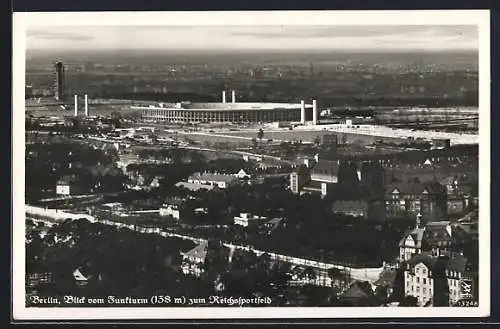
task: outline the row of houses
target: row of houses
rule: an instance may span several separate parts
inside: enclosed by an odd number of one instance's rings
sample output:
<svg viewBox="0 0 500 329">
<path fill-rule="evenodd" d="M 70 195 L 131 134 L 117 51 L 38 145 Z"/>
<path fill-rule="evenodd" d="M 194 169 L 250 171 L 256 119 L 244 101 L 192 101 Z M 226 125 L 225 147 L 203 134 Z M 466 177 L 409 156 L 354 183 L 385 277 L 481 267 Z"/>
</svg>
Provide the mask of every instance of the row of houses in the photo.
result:
<svg viewBox="0 0 500 329">
<path fill-rule="evenodd" d="M 373 205 L 382 203 L 385 209 L 381 219 L 399 217 L 409 215 L 417 216 L 420 212 L 428 222 L 444 219 L 449 215 L 461 214 L 478 204 L 477 189 L 477 182 L 466 174 L 450 175 L 440 179 L 436 177 L 427 181 L 422 181 L 417 177 L 412 177 L 404 181 L 394 181 L 386 183 L 384 177 L 371 177 L 364 171 L 357 171 L 353 168 L 347 168 L 351 169 L 351 173 L 344 174 L 343 178 L 354 182 L 350 186 L 357 186 L 360 191 L 358 199 L 338 200 L 335 212 L 352 213 L 362 217 L 367 217 L 368 211 Z M 328 198 L 338 185 L 343 182 L 339 178 L 339 161 L 320 161 L 310 168 L 304 165 L 300 166 L 290 174 L 290 190 L 296 194 L 316 194 L 324 198 Z M 379 172 L 379 176 L 384 174 Z"/>
</svg>

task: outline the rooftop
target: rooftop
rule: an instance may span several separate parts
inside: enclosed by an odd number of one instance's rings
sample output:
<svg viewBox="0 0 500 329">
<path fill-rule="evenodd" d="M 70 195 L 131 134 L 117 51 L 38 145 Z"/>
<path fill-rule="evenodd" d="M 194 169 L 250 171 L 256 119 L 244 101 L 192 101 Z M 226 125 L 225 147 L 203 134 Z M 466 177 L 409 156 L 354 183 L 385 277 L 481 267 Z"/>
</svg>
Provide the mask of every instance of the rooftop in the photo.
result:
<svg viewBox="0 0 500 329">
<path fill-rule="evenodd" d="M 159 103 L 156 105 L 134 106 L 131 108 L 136 109 L 163 109 L 167 110 L 182 109 L 198 111 L 216 111 L 245 110 L 263 110 L 286 109 L 299 109 L 301 105 L 300 103 L 271 103 L 249 102 L 224 103 L 220 102 L 206 103 L 199 103 L 183 102 L 179 107 L 179 103 Z M 305 104 L 306 109 L 312 109 L 312 104 Z"/>
<path fill-rule="evenodd" d="M 197 172 L 189 176 L 189 180 L 213 181 L 217 181 L 217 182 L 221 181 L 226 182 L 231 182 L 236 180 L 236 178 L 232 175 L 221 174 L 205 173 L 201 173 Z"/>
</svg>

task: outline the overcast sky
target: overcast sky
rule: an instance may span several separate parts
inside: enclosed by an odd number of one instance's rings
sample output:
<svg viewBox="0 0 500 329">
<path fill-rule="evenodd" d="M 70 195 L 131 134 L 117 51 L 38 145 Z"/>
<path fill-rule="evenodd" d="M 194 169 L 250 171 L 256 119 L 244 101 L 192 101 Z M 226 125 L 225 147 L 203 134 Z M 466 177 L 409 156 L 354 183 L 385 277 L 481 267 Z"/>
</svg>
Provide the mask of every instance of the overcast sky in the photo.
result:
<svg viewBox="0 0 500 329">
<path fill-rule="evenodd" d="M 135 49 L 210 50 L 219 49 L 223 50 L 240 49 L 244 50 L 259 49 L 277 50 L 281 49 L 314 50 L 327 49 L 352 50 L 478 50 L 478 26 L 424 26 L 307 26 L 292 26 L 287 26 L 81 26 L 33 27 L 27 30 L 27 49 L 79 50 L 86 49 Z"/>
</svg>

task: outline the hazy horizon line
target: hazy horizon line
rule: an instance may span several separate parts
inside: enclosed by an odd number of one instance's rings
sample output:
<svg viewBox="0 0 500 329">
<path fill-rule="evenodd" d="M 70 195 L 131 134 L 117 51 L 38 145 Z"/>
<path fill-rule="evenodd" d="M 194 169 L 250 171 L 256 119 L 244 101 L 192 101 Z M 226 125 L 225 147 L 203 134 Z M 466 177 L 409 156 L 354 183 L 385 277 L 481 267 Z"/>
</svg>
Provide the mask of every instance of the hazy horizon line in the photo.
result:
<svg viewBox="0 0 500 329">
<path fill-rule="evenodd" d="M 478 54 L 479 50 L 477 49 L 452 48 L 444 49 L 427 49 L 417 48 L 413 49 L 405 48 L 365 49 L 354 48 L 352 49 L 343 48 L 335 49 L 328 48 L 320 49 L 307 49 L 279 48 L 273 49 L 265 48 L 243 49 L 224 49 L 202 48 L 175 48 L 170 49 L 152 48 L 143 49 L 137 48 L 122 48 L 104 49 L 100 48 L 86 49 L 59 49 L 49 48 L 45 49 L 39 48 L 26 48 L 26 52 L 35 53 L 72 53 L 105 52 L 115 52 L 119 51 L 136 52 L 174 53 L 204 52 L 207 53 L 252 53 L 256 52 L 269 53 L 289 53 L 293 52 L 300 53 L 448 53 L 452 52 L 459 53 L 463 53 Z"/>
</svg>

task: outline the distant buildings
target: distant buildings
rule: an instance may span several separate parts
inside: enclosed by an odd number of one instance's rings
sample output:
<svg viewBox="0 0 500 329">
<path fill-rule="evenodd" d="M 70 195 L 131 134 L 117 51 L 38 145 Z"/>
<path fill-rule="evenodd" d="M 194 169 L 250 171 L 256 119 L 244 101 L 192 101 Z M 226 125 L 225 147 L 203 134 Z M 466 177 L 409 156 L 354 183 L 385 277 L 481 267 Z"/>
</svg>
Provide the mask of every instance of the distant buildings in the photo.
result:
<svg viewBox="0 0 500 329">
<path fill-rule="evenodd" d="M 62 196 L 67 196 L 71 195 L 80 194 L 84 191 L 82 184 L 78 178 L 74 175 L 66 175 L 68 176 L 64 176 L 57 181 L 56 186 L 56 194 Z"/>
<path fill-rule="evenodd" d="M 365 219 L 368 218 L 368 209 L 369 207 L 366 201 L 362 200 L 339 200 L 333 202 L 331 210 L 334 213 L 352 216 L 355 217 L 360 217 Z"/>
<path fill-rule="evenodd" d="M 238 183 L 237 178 L 231 175 L 220 174 L 204 173 L 195 173 L 188 177 L 187 182 L 191 184 L 206 185 L 211 186 L 215 186 L 221 189 L 225 189 Z"/>
<path fill-rule="evenodd" d="M 416 215 L 420 213 L 425 221 L 436 221 L 444 219 L 446 215 L 446 192 L 442 185 L 435 181 L 427 183 L 422 183 L 416 180 L 412 180 L 405 183 L 395 183 L 389 184 L 386 188 L 385 201 L 386 205 L 387 217 L 393 217 L 404 216 L 410 214 Z"/>
</svg>

